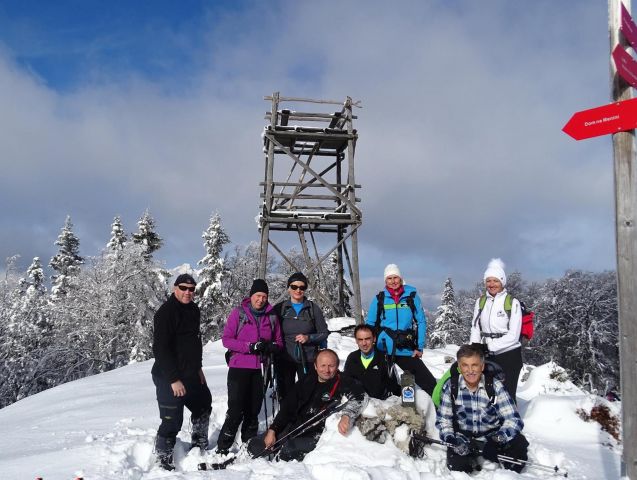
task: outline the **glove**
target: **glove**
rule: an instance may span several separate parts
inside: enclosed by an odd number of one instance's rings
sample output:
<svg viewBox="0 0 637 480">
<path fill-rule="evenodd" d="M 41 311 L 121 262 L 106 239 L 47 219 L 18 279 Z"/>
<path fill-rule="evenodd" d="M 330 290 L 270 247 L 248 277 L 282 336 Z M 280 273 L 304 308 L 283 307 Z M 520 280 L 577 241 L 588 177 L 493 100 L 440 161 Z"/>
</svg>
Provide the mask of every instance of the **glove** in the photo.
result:
<svg viewBox="0 0 637 480">
<path fill-rule="evenodd" d="M 251 343 L 249 345 L 249 353 L 254 354 L 256 354 L 264 352 L 264 342 L 260 341 L 259 342 Z"/>
<path fill-rule="evenodd" d="M 463 435 L 458 433 L 455 435 L 448 435 L 445 440 L 446 443 L 450 444 L 452 449 L 457 455 L 464 456 L 468 455 L 470 450 L 470 444 L 468 439 Z"/>
<path fill-rule="evenodd" d="M 501 447 L 508 443 L 508 439 L 506 435 L 502 432 L 498 431 L 490 437 L 491 441 Z"/>
</svg>

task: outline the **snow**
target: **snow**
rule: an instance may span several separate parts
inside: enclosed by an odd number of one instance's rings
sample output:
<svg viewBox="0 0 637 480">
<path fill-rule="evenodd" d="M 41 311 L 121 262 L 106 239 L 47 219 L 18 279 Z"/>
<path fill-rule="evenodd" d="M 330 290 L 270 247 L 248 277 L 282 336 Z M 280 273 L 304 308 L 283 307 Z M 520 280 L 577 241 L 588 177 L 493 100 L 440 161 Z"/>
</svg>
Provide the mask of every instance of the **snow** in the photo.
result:
<svg viewBox="0 0 637 480">
<path fill-rule="evenodd" d="M 194 451 L 187 453 L 189 438 L 188 412 L 175 451 L 177 472 L 165 472 L 155 467 L 152 449 L 159 418 L 150 373 L 151 360 L 59 386 L 27 398 L 0 410 L 0 423 L 3 433 L 0 443 L 0 478 L 4 480 L 32 479 L 39 476 L 46 480 L 75 478 L 132 480 L 151 479 L 319 479 L 344 480 L 462 479 L 470 477 L 460 473 L 451 473 L 446 469 L 444 447 L 428 446 L 425 459 L 412 459 L 389 441 L 384 445 L 367 441 L 356 428 L 347 436 L 340 435 L 336 428 L 337 418 L 330 418 L 316 450 L 308 455 L 303 462 L 268 462 L 262 459 L 237 463 L 222 471 L 199 472 L 196 468 L 201 456 Z M 587 409 L 604 400 L 586 394 L 570 383 L 551 378 L 559 367 L 548 364 L 533 369 L 519 388 L 520 411 L 525 422 L 525 434 L 530 441 L 530 460 L 568 470 L 571 479 L 615 479 L 620 477 L 620 448 L 612 437 L 601 430 L 597 424 L 584 422 L 575 411 L 580 408 Z M 204 347 L 204 369 L 213 397 L 210 437 L 213 446 L 226 413 L 226 367 L 220 342 L 213 342 Z M 535 469 L 526 469 L 522 476 L 501 469 L 495 464 L 487 463 L 482 471 L 470 478 L 501 480 L 521 478 L 530 479 L 556 478 L 553 474 Z M 443 349 L 425 351 L 424 360 L 437 377 L 444 372 L 458 347 L 450 346 Z M 356 344 L 352 338 L 332 333 L 328 345 L 336 350 L 343 361 Z M 427 395 L 420 390 L 417 395 L 417 407 L 427 415 L 426 424 L 431 426 L 433 419 Z M 621 405 L 605 403 L 617 414 Z M 395 437 L 406 436 L 407 432 L 397 431 Z M 367 407 L 365 415 L 373 414 L 373 407 Z"/>
</svg>

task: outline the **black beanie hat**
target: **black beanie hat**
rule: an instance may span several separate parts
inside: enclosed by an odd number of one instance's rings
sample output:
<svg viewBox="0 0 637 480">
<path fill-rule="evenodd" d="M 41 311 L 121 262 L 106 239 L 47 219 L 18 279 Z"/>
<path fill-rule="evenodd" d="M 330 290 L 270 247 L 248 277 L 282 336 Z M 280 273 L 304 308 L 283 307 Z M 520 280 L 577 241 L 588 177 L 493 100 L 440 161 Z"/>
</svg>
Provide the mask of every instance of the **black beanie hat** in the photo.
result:
<svg viewBox="0 0 637 480">
<path fill-rule="evenodd" d="M 305 275 L 301 272 L 298 272 L 294 273 L 288 278 L 287 285 L 289 287 L 291 283 L 295 282 L 296 281 L 300 281 L 304 283 L 306 287 L 309 286 L 308 280 L 307 279 Z"/>
<path fill-rule="evenodd" d="M 189 274 L 180 274 L 176 279 L 174 283 L 174 287 L 182 283 L 196 285 L 196 282 L 193 277 Z"/>
<path fill-rule="evenodd" d="M 251 296 L 256 293 L 264 293 L 269 296 L 269 289 L 267 284 L 265 280 L 261 279 L 255 279 L 251 287 L 249 294 L 249 296 Z"/>
</svg>

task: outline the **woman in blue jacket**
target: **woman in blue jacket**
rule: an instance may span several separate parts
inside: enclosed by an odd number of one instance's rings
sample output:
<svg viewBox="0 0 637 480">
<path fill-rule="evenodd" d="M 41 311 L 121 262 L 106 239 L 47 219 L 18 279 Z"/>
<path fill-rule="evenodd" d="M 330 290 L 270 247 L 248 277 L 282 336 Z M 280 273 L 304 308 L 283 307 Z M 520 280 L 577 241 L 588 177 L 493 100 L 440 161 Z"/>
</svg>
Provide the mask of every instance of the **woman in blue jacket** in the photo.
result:
<svg viewBox="0 0 637 480">
<path fill-rule="evenodd" d="M 390 363 L 396 363 L 402 370 L 411 372 L 415 377 L 416 383 L 431 396 L 437 381 L 421 360 L 425 344 L 426 324 L 426 317 L 419 297 L 414 287 L 404 284 L 399 268 L 394 264 L 390 264 L 385 267 L 384 275 L 386 288 L 373 299 L 368 312 L 366 323 L 376 330 L 377 348 L 381 354 L 386 354 Z"/>
</svg>

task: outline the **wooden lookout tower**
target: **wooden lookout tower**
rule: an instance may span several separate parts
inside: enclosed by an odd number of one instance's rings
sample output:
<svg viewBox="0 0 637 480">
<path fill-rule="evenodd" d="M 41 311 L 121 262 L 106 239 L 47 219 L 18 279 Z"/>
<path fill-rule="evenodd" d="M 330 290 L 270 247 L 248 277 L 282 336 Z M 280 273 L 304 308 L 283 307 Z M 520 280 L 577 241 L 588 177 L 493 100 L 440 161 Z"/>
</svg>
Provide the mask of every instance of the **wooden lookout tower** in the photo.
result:
<svg viewBox="0 0 637 480">
<path fill-rule="evenodd" d="M 264 98 L 271 101 L 271 111 L 266 113 L 267 124 L 264 130 L 265 175 L 259 224 L 261 235 L 259 276 L 265 279 L 269 245 L 273 248 L 293 270 L 304 271 L 306 276 L 315 275 L 325 283 L 333 282 L 338 298 L 320 298 L 321 302 L 341 316 L 346 312 L 346 280 L 351 287 L 352 316 L 360 323 L 362 314 L 361 306 L 358 250 L 358 230 L 362 224 L 362 215 L 355 192 L 361 187 L 355 183 L 354 157 L 357 133 L 353 126 L 352 108 L 359 105 L 349 97 L 343 102 L 284 97 L 277 92 Z M 286 236 L 289 242 L 290 236 L 275 232 L 293 233 L 298 240 L 305 262 L 305 269 L 293 263 L 274 240 Z M 336 257 L 337 278 L 325 278 L 324 267 Z M 329 106 L 330 112 L 306 111 L 319 108 Z M 334 113 L 333 104 L 343 107 Z M 292 110 L 300 104 L 303 111 Z M 317 290 L 314 295 L 322 295 Z"/>
</svg>

